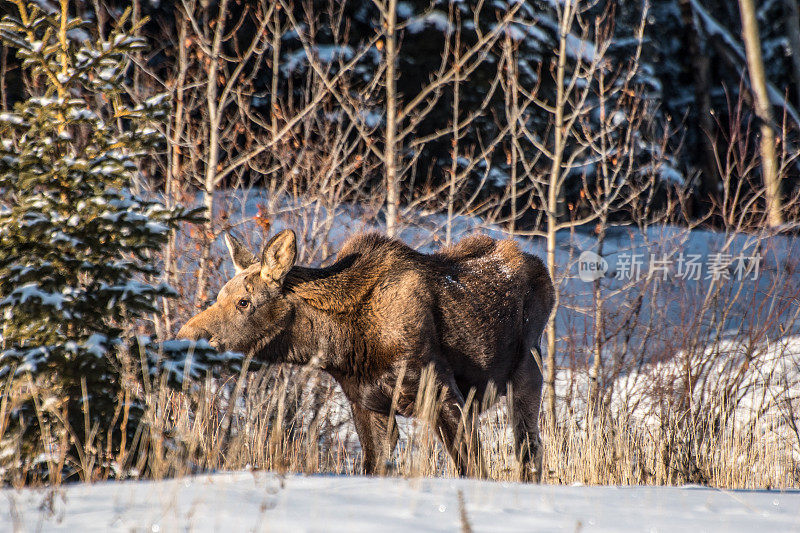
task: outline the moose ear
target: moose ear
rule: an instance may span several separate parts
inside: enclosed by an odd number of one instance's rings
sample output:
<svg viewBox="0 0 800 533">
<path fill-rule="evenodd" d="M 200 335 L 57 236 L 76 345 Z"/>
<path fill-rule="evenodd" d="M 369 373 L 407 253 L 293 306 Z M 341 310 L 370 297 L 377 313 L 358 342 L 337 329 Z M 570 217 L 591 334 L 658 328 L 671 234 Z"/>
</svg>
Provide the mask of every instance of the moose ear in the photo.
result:
<svg viewBox="0 0 800 533">
<path fill-rule="evenodd" d="M 272 238 L 263 249 L 261 263 L 261 270 L 260 275 L 263 281 L 272 286 L 279 287 L 282 283 L 286 275 L 295 263 L 297 253 L 296 236 L 293 230 L 283 230 Z"/>
<path fill-rule="evenodd" d="M 224 238 L 234 266 L 236 274 L 238 274 L 253 264 L 257 262 L 256 257 L 238 240 L 228 233 L 224 233 Z"/>
</svg>

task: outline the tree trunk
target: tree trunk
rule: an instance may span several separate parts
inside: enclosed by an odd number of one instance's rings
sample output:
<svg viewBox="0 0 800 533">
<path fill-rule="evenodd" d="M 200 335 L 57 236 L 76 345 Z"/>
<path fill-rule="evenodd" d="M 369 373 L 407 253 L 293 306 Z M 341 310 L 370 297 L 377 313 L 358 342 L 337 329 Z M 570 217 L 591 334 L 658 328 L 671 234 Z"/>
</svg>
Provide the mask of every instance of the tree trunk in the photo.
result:
<svg viewBox="0 0 800 533">
<path fill-rule="evenodd" d="M 545 381 L 547 402 L 546 407 L 546 416 L 554 428 L 556 424 L 556 394 L 555 390 L 556 370 L 555 348 L 556 344 L 556 316 L 559 304 L 559 291 L 556 273 L 555 251 L 556 247 L 556 234 L 555 227 L 558 220 L 548 212 L 547 250 L 546 255 L 548 270 L 553 278 L 555 289 L 555 300 L 553 310 L 548 320 L 546 327 L 547 351 L 546 377 Z"/>
<path fill-rule="evenodd" d="M 164 190 L 166 203 L 169 208 L 174 207 L 178 201 L 178 192 L 182 190 L 181 181 L 183 176 L 182 165 L 182 151 L 181 144 L 184 140 L 185 81 L 188 70 L 187 29 L 187 20 L 181 16 L 178 28 L 178 73 L 175 80 L 174 111 L 168 126 L 168 146 L 169 162 L 167 169 Z M 176 274 L 176 230 L 171 230 L 165 249 L 164 267 L 165 273 L 165 281 L 177 289 L 178 281 Z M 172 335 L 171 304 L 170 299 L 164 297 L 163 302 L 165 328 L 168 334 Z"/>
<path fill-rule="evenodd" d="M 214 199 L 220 152 L 219 139 L 221 115 L 218 99 L 218 76 L 225 25 L 225 19 L 227 15 L 227 0 L 222 0 L 218 12 L 206 83 L 206 107 L 208 127 L 209 128 L 204 185 L 204 213 L 208 220 L 204 225 L 202 238 L 203 246 L 200 263 L 197 275 L 197 289 L 195 299 L 195 305 L 204 305 L 207 297 L 208 279 L 211 257 L 211 248 L 215 237 L 213 221 Z"/>
<path fill-rule="evenodd" d="M 386 131 L 385 135 L 384 160 L 386 175 L 387 199 L 386 197 L 387 208 L 386 213 L 387 233 L 390 237 L 395 235 L 398 215 L 399 199 L 399 182 L 397 164 L 397 137 L 396 62 L 397 57 L 396 42 L 396 8 L 397 0 L 388 0 L 385 5 L 386 15 L 386 30 L 385 34 L 386 66 L 385 80 L 386 98 Z"/>
<path fill-rule="evenodd" d="M 797 0 L 784 0 L 784 16 L 785 30 L 791 51 L 791 55 L 793 68 L 793 75 L 795 86 L 796 96 L 795 105 L 800 106 L 800 7 Z"/>
<path fill-rule="evenodd" d="M 566 73 L 567 51 L 567 39 L 573 18 L 573 3 L 569 0 L 564 3 L 559 28 L 559 39 L 558 60 L 556 70 L 556 101 L 554 111 L 554 148 L 547 193 L 547 216 L 546 257 L 547 267 L 554 282 L 554 308 L 546 326 L 547 348 L 547 372 L 545 381 L 547 401 L 546 412 L 551 424 L 556 427 L 556 396 L 555 385 L 557 368 L 555 356 L 556 338 L 556 316 L 560 300 L 560 289 L 559 276 L 556 270 L 556 251 L 559 207 L 559 200 L 562 193 L 562 163 L 566 148 L 565 111 L 567 96 L 564 84 Z"/>
<path fill-rule="evenodd" d="M 517 208 L 518 194 L 517 186 L 518 176 L 517 170 L 518 162 L 518 157 L 516 141 L 518 133 L 517 128 L 517 122 L 519 115 L 517 57 L 510 35 L 510 31 L 506 30 L 504 45 L 504 54 L 506 62 L 506 68 L 508 88 L 505 97 L 506 116 L 509 123 L 510 152 L 508 156 L 508 163 L 510 167 L 510 219 L 508 225 L 508 231 L 512 236 L 516 231 L 516 223 L 518 216 Z"/>
<path fill-rule="evenodd" d="M 587 405 L 587 421 L 599 415 L 600 397 L 600 375 L 602 370 L 604 319 L 604 302 L 602 292 L 602 277 L 593 280 L 593 296 L 595 309 L 594 326 L 594 357 L 589 375 L 589 391 Z M 604 188 L 608 189 L 608 184 L 614 180 L 609 175 L 609 141 L 611 136 L 609 130 L 606 103 L 606 82 L 604 72 L 601 71 L 598 81 L 599 104 L 601 128 L 600 142 L 601 158 L 599 167 Z M 597 254 L 602 258 L 604 251 L 604 244 L 608 219 L 608 215 L 604 209 L 600 214 L 597 226 L 597 239 L 598 245 Z M 589 430 L 589 424 L 587 424 L 587 433 Z"/>
<path fill-rule="evenodd" d="M 709 200 L 718 194 L 720 180 L 717 168 L 714 144 L 711 139 L 711 133 L 716 128 L 711 114 L 710 91 L 710 58 L 700 31 L 696 24 L 690 1 L 686 0 L 681 0 L 680 5 L 684 29 L 686 36 L 693 74 L 693 85 L 695 97 L 695 104 L 698 121 L 696 125 L 697 133 L 700 143 L 698 147 L 701 154 L 697 153 L 702 169 L 700 191 L 703 201 Z"/>
<path fill-rule="evenodd" d="M 452 148 L 449 189 L 448 194 L 446 234 L 445 243 L 448 247 L 452 241 L 452 229 L 454 214 L 454 209 L 458 171 L 459 144 L 460 138 L 459 123 L 460 101 L 460 74 L 457 70 L 454 75 L 452 126 Z M 460 30 L 456 36 L 454 48 L 454 63 L 458 64 L 460 56 Z"/>
<path fill-rule="evenodd" d="M 279 105 L 278 101 L 279 91 L 279 72 L 282 30 L 281 32 L 280 11 L 276 9 L 274 13 L 274 27 L 272 30 L 272 39 L 271 46 L 272 50 L 271 67 L 272 71 L 271 76 L 270 103 L 270 139 L 274 141 L 278 134 L 278 117 Z M 279 184 L 277 171 L 270 174 L 269 195 L 269 213 L 275 211 L 280 197 L 276 194 Z"/>
<path fill-rule="evenodd" d="M 766 192 L 767 214 L 768 224 L 773 227 L 781 225 L 783 221 L 780 193 L 780 181 L 777 163 L 776 150 L 776 140 L 773 128 L 774 123 L 769 100 L 756 15 L 753 0 L 739 0 L 742 23 L 742 29 L 746 52 L 749 74 L 755 101 L 755 109 L 761 123 L 761 138 L 760 142 L 762 174 Z"/>
</svg>

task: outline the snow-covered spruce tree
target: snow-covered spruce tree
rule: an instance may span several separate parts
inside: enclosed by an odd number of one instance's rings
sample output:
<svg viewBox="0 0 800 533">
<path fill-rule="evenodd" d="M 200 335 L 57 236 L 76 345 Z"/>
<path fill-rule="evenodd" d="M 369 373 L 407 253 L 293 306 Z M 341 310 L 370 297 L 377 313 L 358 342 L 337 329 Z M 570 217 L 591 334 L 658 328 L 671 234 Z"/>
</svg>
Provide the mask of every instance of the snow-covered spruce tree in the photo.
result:
<svg viewBox="0 0 800 533">
<path fill-rule="evenodd" d="M 13 112 L 0 114 L 0 317 L 0 379 L 3 383 L 5 417 L 0 416 L 0 457 L 30 477 L 55 480 L 78 473 L 84 480 L 98 475 L 98 468 L 109 469 L 136 446 L 135 431 L 141 422 L 143 403 L 136 398 L 136 380 L 141 378 L 141 354 L 156 360 L 157 347 L 144 336 L 134 340 L 130 326 L 138 319 L 156 311 L 157 297 L 175 295 L 167 285 L 146 282 L 157 270 L 147 257 L 165 242 L 172 226 L 197 214 L 181 209 L 167 210 L 161 203 L 138 196 L 132 190 L 138 160 L 161 139 L 153 125 L 164 110 L 164 96 L 156 96 L 137 106 L 130 103 L 123 90 L 130 53 L 143 47 L 143 41 L 132 34 L 127 11 L 107 38 L 90 39 L 82 21 L 68 16 L 68 0 L 61 0 L 61 10 L 50 13 L 18 0 L 18 16 L 6 16 L 0 24 L 1 41 L 15 49 L 29 78 L 30 98 L 16 104 Z M 169 354 L 174 360 L 187 362 L 185 347 L 172 345 Z M 213 352 L 200 349 L 192 352 L 195 361 L 212 356 Z M 173 362 L 171 370 L 183 370 Z"/>
</svg>

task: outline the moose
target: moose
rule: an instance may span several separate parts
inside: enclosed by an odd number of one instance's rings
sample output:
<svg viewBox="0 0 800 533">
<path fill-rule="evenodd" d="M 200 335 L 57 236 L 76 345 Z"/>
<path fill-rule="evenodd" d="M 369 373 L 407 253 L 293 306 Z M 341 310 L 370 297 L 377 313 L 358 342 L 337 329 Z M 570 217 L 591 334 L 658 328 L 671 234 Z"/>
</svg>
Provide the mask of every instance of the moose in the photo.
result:
<svg viewBox="0 0 800 533">
<path fill-rule="evenodd" d="M 251 354 L 255 361 L 317 365 L 336 380 L 351 404 L 354 423 L 362 447 L 364 472 L 381 473 L 399 437 L 394 415 L 412 416 L 423 375 L 438 392 L 440 404 L 433 421 L 439 437 L 462 476 L 486 476 L 487 471 L 480 452 L 477 415 L 485 395 L 509 395 L 516 452 L 523 480 L 539 482 L 542 469 L 542 449 L 538 422 L 543 382 L 539 341 L 554 304 L 554 289 L 549 273 L 538 257 L 522 252 L 513 240 L 495 240 L 483 235 L 470 236 L 433 254 L 420 253 L 398 240 L 374 232 L 352 236 L 342 247 L 334 263 L 324 268 L 297 266 L 297 239 L 293 230 L 284 230 L 269 239 L 258 258 L 230 234 L 224 235 L 236 273 L 221 289 L 215 303 L 189 320 L 179 331 L 178 338 L 207 341 L 217 349 Z"/>
</svg>

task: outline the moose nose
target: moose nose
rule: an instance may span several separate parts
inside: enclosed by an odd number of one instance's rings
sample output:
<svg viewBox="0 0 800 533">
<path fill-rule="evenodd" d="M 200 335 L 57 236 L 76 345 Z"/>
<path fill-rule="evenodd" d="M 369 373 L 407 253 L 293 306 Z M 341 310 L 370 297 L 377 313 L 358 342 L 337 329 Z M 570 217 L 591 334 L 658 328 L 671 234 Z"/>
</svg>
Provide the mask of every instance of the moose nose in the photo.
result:
<svg viewBox="0 0 800 533">
<path fill-rule="evenodd" d="M 184 339 L 196 341 L 202 339 L 211 339 L 211 334 L 203 328 L 194 326 L 190 320 L 178 332 L 176 337 L 179 339 Z"/>
</svg>

